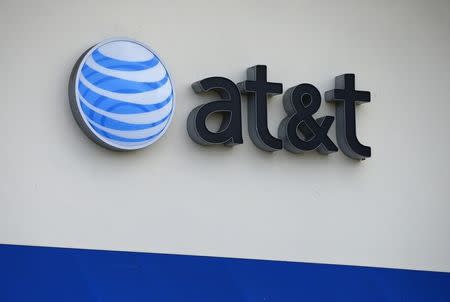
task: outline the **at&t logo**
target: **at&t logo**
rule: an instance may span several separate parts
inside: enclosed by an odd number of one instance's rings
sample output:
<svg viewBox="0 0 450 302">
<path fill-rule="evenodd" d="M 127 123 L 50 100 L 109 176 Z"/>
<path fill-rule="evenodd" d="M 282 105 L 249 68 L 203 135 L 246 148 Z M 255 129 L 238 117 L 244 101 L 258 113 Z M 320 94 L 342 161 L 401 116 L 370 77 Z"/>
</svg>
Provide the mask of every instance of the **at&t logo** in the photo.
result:
<svg viewBox="0 0 450 302">
<path fill-rule="evenodd" d="M 114 150 L 133 150 L 145 147 L 156 141 L 163 135 L 171 121 L 174 109 L 174 91 L 170 76 L 160 58 L 148 47 L 139 42 L 130 39 L 118 38 L 101 42 L 86 51 L 80 58 L 75 65 L 72 72 L 69 85 L 69 97 L 71 109 L 78 124 L 88 137 L 104 147 Z"/>
</svg>

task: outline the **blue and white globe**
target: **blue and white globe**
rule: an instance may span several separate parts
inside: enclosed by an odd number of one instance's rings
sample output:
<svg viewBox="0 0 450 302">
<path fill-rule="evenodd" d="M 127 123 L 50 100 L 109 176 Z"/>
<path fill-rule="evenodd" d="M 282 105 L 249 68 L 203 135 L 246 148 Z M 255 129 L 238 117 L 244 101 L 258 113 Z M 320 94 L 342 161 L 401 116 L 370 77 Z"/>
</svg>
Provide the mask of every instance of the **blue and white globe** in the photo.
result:
<svg viewBox="0 0 450 302">
<path fill-rule="evenodd" d="M 83 130 L 95 141 L 106 147 L 116 150 L 133 150 L 145 147 L 157 141 L 165 132 L 170 123 L 174 110 L 174 94 L 172 81 L 166 68 L 157 55 L 146 46 L 139 42 L 133 40 L 120 38 L 103 41 L 89 50 L 78 64 L 72 87 L 74 91 L 73 95 L 76 102 L 76 107 L 72 104 L 72 111 L 77 110 L 75 117 Z"/>
</svg>

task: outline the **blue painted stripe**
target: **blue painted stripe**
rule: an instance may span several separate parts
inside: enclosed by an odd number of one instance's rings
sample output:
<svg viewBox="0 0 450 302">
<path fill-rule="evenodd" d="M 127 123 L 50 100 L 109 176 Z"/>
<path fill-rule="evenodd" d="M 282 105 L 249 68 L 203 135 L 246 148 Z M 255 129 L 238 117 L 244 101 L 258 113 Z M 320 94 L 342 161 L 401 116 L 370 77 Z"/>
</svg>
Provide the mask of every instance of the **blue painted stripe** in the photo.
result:
<svg viewBox="0 0 450 302">
<path fill-rule="evenodd" d="M 86 79 L 92 84 L 99 88 L 112 92 L 122 93 L 127 94 L 134 93 L 138 93 L 150 91 L 157 89 L 166 84 L 169 79 L 167 72 L 164 77 L 160 81 L 152 82 L 139 82 L 126 80 L 106 75 L 95 70 L 91 68 L 85 64 L 82 68 L 81 72 Z"/>
<path fill-rule="evenodd" d="M 78 86 L 79 92 L 89 103 L 97 108 L 101 109 L 108 112 L 120 114 L 133 114 L 137 113 L 150 112 L 161 108 L 168 104 L 173 98 L 173 93 L 162 102 L 148 105 L 144 105 L 131 103 L 109 98 L 105 96 L 99 94 L 93 91 L 87 87 L 80 81 Z"/>
<path fill-rule="evenodd" d="M 123 71 L 136 71 L 143 70 L 151 68 L 155 66 L 160 62 L 159 60 L 155 55 L 152 59 L 145 61 L 133 62 L 120 60 L 105 56 L 97 49 L 92 52 L 92 57 L 96 63 L 106 68 Z"/>
<path fill-rule="evenodd" d="M 103 136 L 110 139 L 122 142 L 144 142 L 149 141 L 161 134 L 164 131 L 165 127 L 163 128 L 155 134 L 147 137 L 141 138 L 127 138 L 115 135 L 101 129 L 95 126 L 91 123 L 90 122 L 91 127 L 97 132 Z"/>
<path fill-rule="evenodd" d="M 134 124 L 122 122 L 105 116 L 90 109 L 85 104 L 80 101 L 80 105 L 83 113 L 93 121 L 105 127 L 116 130 L 128 131 L 148 129 L 154 127 L 163 123 L 169 119 L 171 115 L 173 110 L 173 106 L 168 114 L 159 120 L 151 123 L 143 124 Z"/>
<path fill-rule="evenodd" d="M 395 302 L 399 301 L 418 302 L 450 302 L 450 273 L 433 272 L 321 264 L 192 256 L 54 248 L 31 247 L 7 245 L 0 245 L 0 302 L 28 302 L 32 301 L 61 302 L 95 302 L 99 301 L 118 302 L 128 301 L 177 302 L 258 302 L 266 301 L 293 302 L 305 301 L 310 302 Z"/>
</svg>

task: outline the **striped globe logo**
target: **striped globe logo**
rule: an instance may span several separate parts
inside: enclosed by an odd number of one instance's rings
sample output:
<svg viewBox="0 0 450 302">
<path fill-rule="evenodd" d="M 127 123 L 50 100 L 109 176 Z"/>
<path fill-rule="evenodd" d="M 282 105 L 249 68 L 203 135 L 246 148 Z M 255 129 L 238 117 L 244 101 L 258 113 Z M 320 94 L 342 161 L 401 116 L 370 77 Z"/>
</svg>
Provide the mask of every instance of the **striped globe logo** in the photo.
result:
<svg viewBox="0 0 450 302">
<path fill-rule="evenodd" d="M 76 63 L 72 72 L 69 87 L 69 100 L 74 117 L 81 128 L 93 141 L 107 148 L 114 150 L 133 150 L 143 148 L 157 141 L 165 132 L 171 120 L 174 109 L 174 94 L 172 82 L 169 73 L 159 57 L 146 46 L 139 42 L 129 39 L 108 39 L 87 50 Z"/>
</svg>

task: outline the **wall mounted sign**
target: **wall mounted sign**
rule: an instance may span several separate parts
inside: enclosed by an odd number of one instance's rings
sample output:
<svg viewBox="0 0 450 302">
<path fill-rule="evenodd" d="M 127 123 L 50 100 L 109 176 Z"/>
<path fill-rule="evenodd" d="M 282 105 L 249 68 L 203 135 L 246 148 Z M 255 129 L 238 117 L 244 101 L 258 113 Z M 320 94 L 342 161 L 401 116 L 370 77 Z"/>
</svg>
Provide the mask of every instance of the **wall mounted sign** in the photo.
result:
<svg viewBox="0 0 450 302">
<path fill-rule="evenodd" d="M 137 41 L 125 38 L 104 40 L 87 50 L 78 60 L 73 68 L 69 83 L 69 99 L 72 112 L 78 124 L 88 137 L 100 145 L 112 150 L 134 150 L 146 147 L 159 139 L 166 131 L 174 112 L 174 90 L 170 75 L 159 57 L 147 46 Z M 339 150 L 327 134 L 335 119 L 333 116 L 313 117 L 321 105 L 321 94 L 315 86 L 305 83 L 290 88 L 283 94 L 283 105 L 287 114 L 278 127 L 278 137 L 271 134 L 267 125 L 267 97 L 283 93 L 283 84 L 267 81 L 267 66 L 257 65 L 247 69 L 247 79 L 237 84 L 224 77 L 210 77 L 191 84 L 195 93 L 216 92 L 221 99 L 201 105 L 192 110 L 187 119 L 187 130 L 190 137 L 198 144 L 205 145 L 219 144 L 230 145 L 242 144 L 241 94 L 246 95 L 248 100 L 248 126 L 250 138 L 257 147 L 265 151 L 272 152 L 284 148 L 290 152 L 297 153 L 315 150 L 322 154 L 329 154 Z M 336 103 L 337 141 L 340 148 L 350 158 L 361 160 L 371 156 L 371 148 L 360 143 L 356 134 L 355 104 L 370 102 L 370 92 L 355 90 L 355 74 L 344 74 L 336 78 L 335 89 L 325 92 L 325 101 Z M 213 113 L 220 113 L 223 118 L 218 132 L 211 132 L 206 125 L 207 117 Z"/>
<path fill-rule="evenodd" d="M 134 40 L 123 38 L 117 38 L 101 42 L 87 50 L 76 63 L 72 71 L 69 86 L 69 99 L 72 112 L 78 124 L 87 136 L 100 145 L 113 150 L 134 150 L 146 147 L 159 139 L 165 132 L 170 123 L 174 108 L 174 93 L 173 86 L 169 73 L 159 57 L 148 47 L 141 43 Z"/>
<path fill-rule="evenodd" d="M 257 147 L 265 151 L 273 152 L 284 148 L 291 152 L 297 153 L 315 150 L 323 154 L 328 154 L 339 150 L 327 134 L 334 121 L 334 117 L 326 116 L 316 119 L 312 117 L 318 110 L 321 103 L 321 94 L 315 86 L 305 83 L 290 88 L 283 94 L 283 105 L 287 115 L 280 124 L 278 130 L 278 138 L 273 136 L 269 131 L 267 125 L 267 100 L 269 96 L 283 93 L 282 83 L 267 82 L 267 68 L 264 64 L 248 68 L 247 73 L 247 80 L 236 84 L 227 78 L 219 77 L 210 77 L 192 84 L 193 89 L 197 94 L 212 91 L 217 93 L 221 99 L 197 107 L 191 111 L 187 120 L 187 129 L 190 137 L 196 142 L 203 145 L 221 144 L 228 145 L 242 144 L 241 93 L 247 95 L 248 103 L 248 126 L 250 138 Z M 355 91 L 355 74 L 344 74 L 336 78 L 335 89 L 326 92 L 325 97 L 326 102 L 336 102 L 337 138 L 339 147 L 348 157 L 361 160 L 371 156 L 371 148 L 363 145 L 358 141 L 356 134 L 355 105 L 370 101 L 370 91 Z M 206 126 L 206 118 L 213 113 L 222 113 L 222 124 L 217 132 L 210 131 Z"/>
</svg>

